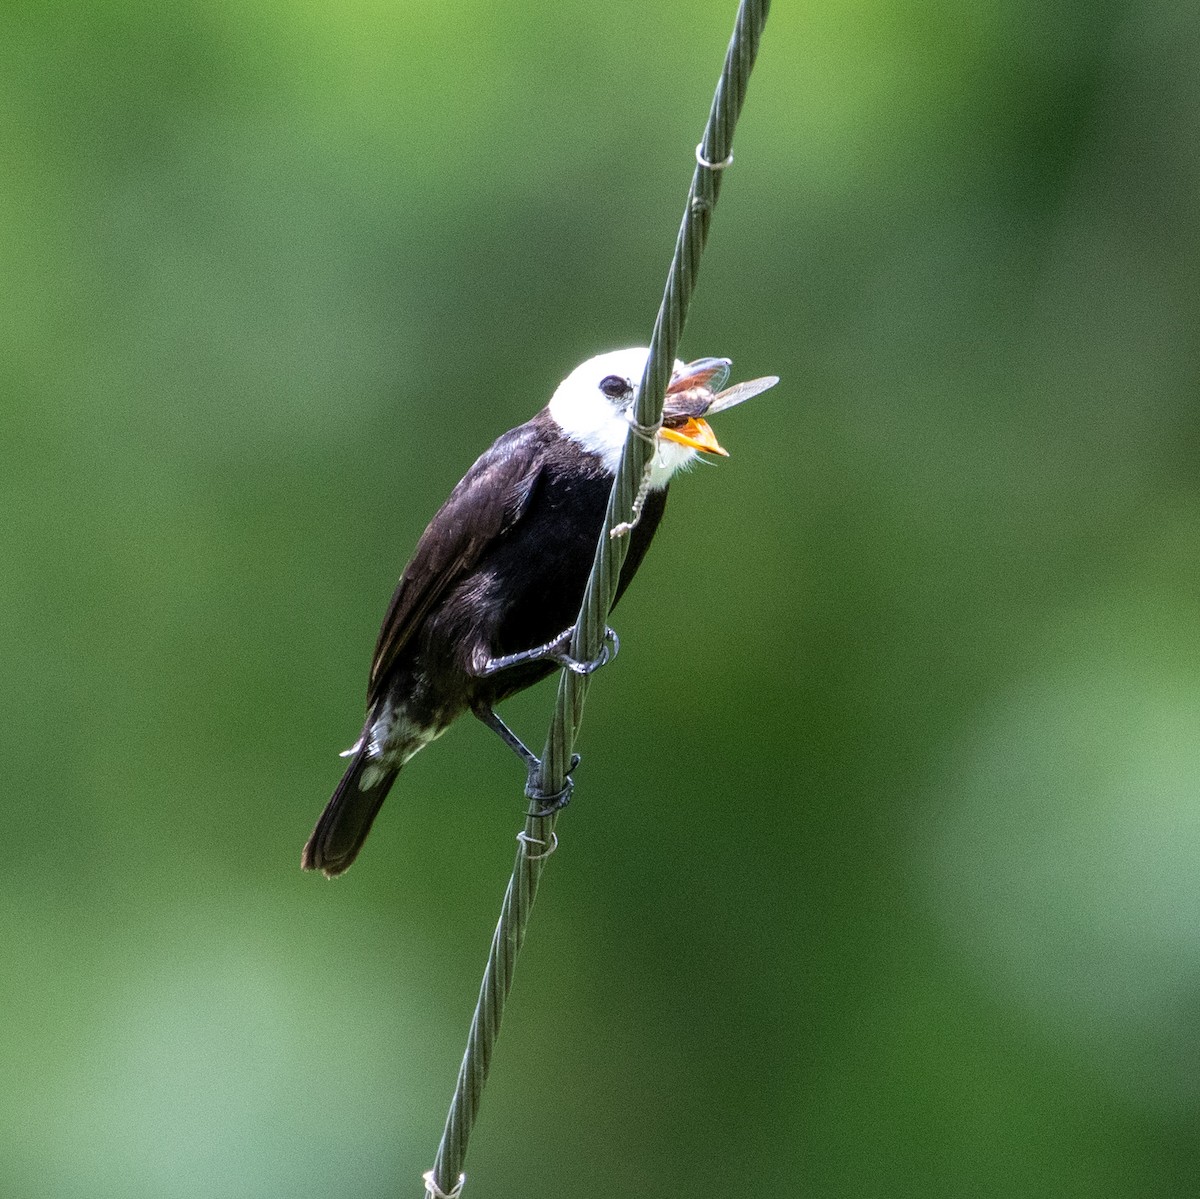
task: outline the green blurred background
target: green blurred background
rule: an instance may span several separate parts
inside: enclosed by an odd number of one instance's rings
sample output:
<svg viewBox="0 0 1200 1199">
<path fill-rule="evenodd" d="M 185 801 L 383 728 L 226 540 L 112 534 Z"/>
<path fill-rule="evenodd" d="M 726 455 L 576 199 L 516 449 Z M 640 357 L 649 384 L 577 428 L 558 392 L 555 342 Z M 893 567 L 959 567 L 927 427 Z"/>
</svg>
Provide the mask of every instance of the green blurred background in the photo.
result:
<svg viewBox="0 0 1200 1199">
<path fill-rule="evenodd" d="M 767 31 L 683 349 L 734 358 L 736 379 L 777 372 L 781 386 L 719 425 L 732 459 L 679 481 L 658 546 L 617 617 L 625 651 L 591 691 L 578 789 L 536 911 L 470 1158 L 468 1196 L 1168 1196 L 1200 1191 L 1200 488 L 1198 482 L 1200 14 L 1191 4 L 778 2 Z M 336 885 L 298 871 L 299 850 L 359 729 L 369 651 L 396 576 L 427 519 L 479 450 L 542 405 L 561 376 L 596 351 L 646 342 L 734 9 L 731 1 L 423 5 L 366 1 L 7 3 L 0 12 L 0 404 L 2 745 L 8 868 L 0 885 L 0 1195 L 5 1199 L 235 1199 L 417 1195 L 438 1138 L 522 811 L 520 770 L 481 726 L 459 727 L 407 770 L 357 867 Z M 507 706 L 515 726 L 540 743 L 553 701 L 547 685 Z"/>
</svg>

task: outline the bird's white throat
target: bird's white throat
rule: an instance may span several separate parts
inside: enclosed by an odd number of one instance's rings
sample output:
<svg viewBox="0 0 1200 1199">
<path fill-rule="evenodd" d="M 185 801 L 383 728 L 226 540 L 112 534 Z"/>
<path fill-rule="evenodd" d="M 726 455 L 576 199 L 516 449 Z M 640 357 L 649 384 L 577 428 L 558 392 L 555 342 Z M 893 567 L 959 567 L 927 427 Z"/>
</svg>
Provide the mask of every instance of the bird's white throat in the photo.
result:
<svg viewBox="0 0 1200 1199">
<path fill-rule="evenodd" d="M 598 355 L 579 366 L 560 384 L 549 404 L 548 412 L 568 438 L 600 459 L 608 472 L 615 475 L 619 466 L 637 391 L 649 351 L 641 346 Z M 651 488 L 664 488 L 676 471 L 689 465 L 697 458 L 696 450 L 658 437 L 651 472 Z M 600 383 L 613 376 L 628 381 L 632 389 L 630 397 L 614 400 L 603 393 Z M 676 368 L 684 366 L 677 361 Z"/>
</svg>

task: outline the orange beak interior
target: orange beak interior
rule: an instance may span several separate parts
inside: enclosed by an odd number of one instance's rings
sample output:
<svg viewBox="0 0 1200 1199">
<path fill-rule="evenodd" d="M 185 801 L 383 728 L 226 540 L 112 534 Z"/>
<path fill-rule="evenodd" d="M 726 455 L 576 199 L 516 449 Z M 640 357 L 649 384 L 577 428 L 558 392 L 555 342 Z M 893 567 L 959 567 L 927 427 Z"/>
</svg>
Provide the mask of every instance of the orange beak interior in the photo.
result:
<svg viewBox="0 0 1200 1199">
<path fill-rule="evenodd" d="M 728 452 L 719 444 L 711 427 L 704 419 L 692 418 L 678 428 L 661 428 L 660 436 L 702 452 L 728 457 Z"/>
</svg>

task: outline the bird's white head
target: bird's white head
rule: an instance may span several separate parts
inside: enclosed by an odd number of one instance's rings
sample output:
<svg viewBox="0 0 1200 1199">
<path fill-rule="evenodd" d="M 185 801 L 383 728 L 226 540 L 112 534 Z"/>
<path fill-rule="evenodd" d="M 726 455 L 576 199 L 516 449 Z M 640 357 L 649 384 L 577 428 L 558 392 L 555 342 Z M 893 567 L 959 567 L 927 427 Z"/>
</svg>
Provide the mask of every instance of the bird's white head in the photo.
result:
<svg viewBox="0 0 1200 1199">
<path fill-rule="evenodd" d="M 549 413 L 568 438 L 601 459 L 608 473 L 617 473 L 625 441 L 635 414 L 638 391 L 649 352 L 644 346 L 600 354 L 579 365 L 559 386 L 549 404 Z M 704 420 L 692 420 L 686 430 L 663 428 L 656 440 L 656 449 L 651 471 L 651 488 L 664 488 L 676 471 L 694 462 L 700 450 L 724 455 Z M 697 377 L 690 366 L 676 360 L 667 399 L 681 385 L 688 385 Z M 705 381 L 729 365 L 725 360 L 706 359 L 701 362 L 708 367 Z M 720 369 L 709 365 L 720 362 Z"/>
</svg>

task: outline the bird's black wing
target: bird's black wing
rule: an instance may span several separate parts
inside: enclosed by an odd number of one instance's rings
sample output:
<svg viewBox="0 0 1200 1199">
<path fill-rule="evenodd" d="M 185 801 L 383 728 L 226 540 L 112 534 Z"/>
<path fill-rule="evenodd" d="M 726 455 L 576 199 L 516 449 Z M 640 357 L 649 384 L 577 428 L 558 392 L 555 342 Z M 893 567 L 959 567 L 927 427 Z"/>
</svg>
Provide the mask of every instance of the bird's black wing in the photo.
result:
<svg viewBox="0 0 1200 1199">
<path fill-rule="evenodd" d="M 459 579 L 476 565 L 492 541 L 510 531 L 525 512 L 539 480 L 544 459 L 544 433 L 536 419 L 501 436 L 471 467 L 427 527 L 401 577 L 383 622 L 372 663 L 368 693 L 368 706 L 376 701 L 390 669 L 434 603 Z"/>
</svg>

